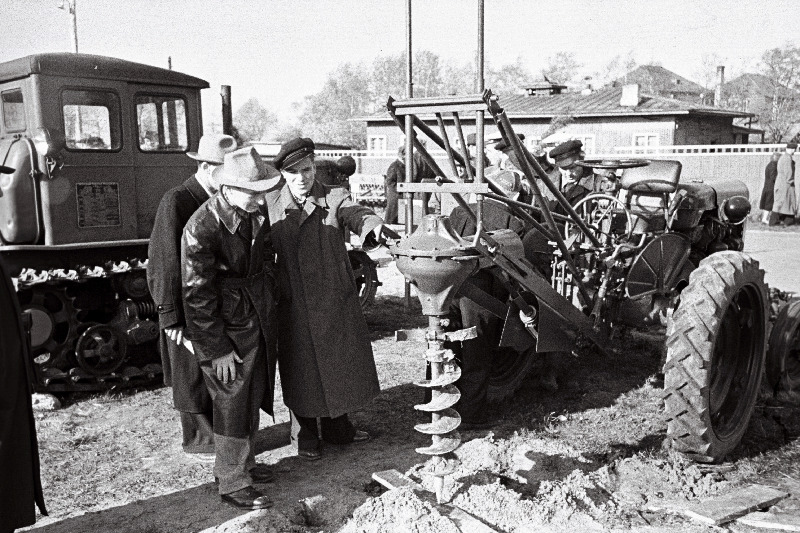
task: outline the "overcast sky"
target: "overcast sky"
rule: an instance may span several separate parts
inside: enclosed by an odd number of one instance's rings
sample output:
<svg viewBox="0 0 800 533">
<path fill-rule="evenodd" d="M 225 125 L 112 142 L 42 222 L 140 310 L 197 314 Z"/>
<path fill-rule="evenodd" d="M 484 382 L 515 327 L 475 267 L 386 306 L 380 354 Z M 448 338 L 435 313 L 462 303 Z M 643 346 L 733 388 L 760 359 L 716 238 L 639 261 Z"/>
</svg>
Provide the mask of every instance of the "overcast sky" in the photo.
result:
<svg viewBox="0 0 800 533">
<path fill-rule="evenodd" d="M 205 121 L 219 122 L 219 85 L 232 85 L 234 110 L 252 95 L 283 118 L 291 116 L 291 104 L 320 89 L 328 72 L 343 62 L 369 61 L 376 56 L 405 50 L 405 0 L 77 0 L 79 51 L 104 55 L 165 67 L 171 55 L 174 69 L 208 80 L 212 88 L 203 92 Z M 560 51 L 572 52 L 588 71 L 598 70 L 612 58 L 632 51 L 638 63 L 654 62 L 694 80 L 704 52 L 721 55 L 734 75 L 745 65 L 755 66 L 762 52 L 794 39 L 800 41 L 800 1 L 776 0 L 485 0 L 485 60 L 493 64 L 512 63 L 519 55 L 530 70 L 537 74 L 549 57 Z M 59 0 L 0 0 L 0 62 L 39 52 L 70 51 L 67 12 L 58 9 Z M 477 41 L 477 0 L 413 0 L 413 49 L 426 49 L 464 64 L 472 59 Z"/>
</svg>

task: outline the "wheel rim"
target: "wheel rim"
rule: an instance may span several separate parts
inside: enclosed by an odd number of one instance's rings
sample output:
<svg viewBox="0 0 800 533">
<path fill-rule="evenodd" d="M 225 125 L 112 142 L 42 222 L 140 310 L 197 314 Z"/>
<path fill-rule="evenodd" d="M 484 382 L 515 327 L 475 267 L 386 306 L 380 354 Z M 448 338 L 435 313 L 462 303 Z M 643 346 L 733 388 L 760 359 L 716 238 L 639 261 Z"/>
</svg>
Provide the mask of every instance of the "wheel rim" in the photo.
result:
<svg viewBox="0 0 800 533">
<path fill-rule="evenodd" d="M 730 303 L 723 318 L 714 348 L 711 370 L 709 397 L 710 416 L 714 432 L 719 440 L 726 440 L 735 435 L 759 384 L 760 376 L 759 368 L 764 335 L 761 297 L 757 287 L 748 285 L 741 288 Z"/>
<path fill-rule="evenodd" d="M 106 325 L 97 325 L 91 327 L 84 332 L 78 340 L 75 351 L 77 361 L 82 368 L 92 374 L 100 376 L 113 372 L 124 362 L 126 354 L 126 342 L 112 326 Z"/>
<path fill-rule="evenodd" d="M 784 373 L 782 387 L 789 391 L 795 391 L 800 389 L 800 326 L 794 330 L 791 340 L 788 345 L 792 347 L 786 355 L 784 366 Z"/>
</svg>

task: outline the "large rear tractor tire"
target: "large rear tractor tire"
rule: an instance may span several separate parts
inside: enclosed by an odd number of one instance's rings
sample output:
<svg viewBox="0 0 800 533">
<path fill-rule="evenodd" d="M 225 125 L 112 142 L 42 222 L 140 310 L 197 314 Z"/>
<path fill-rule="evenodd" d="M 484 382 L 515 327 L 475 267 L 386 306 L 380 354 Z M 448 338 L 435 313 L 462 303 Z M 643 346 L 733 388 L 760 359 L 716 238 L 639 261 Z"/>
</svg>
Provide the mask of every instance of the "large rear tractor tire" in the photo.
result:
<svg viewBox="0 0 800 533">
<path fill-rule="evenodd" d="M 513 396 L 528 378 L 536 360 L 540 356 L 535 353 L 535 349 L 521 352 L 508 348 L 496 348 L 494 354 L 487 387 L 487 400 L 492 403 L 501 402 Z"/>
<path fill-rule="evenodd" d="M 760 386 L 764 368 L 769 299 L 763 271 L 755 260 L 739 252 L 725 251 L 708 256 L 691 275 L 689 283 L 681 293 L 679 305 L 668 324 L 667 341 L 667 358 L 665 366 L 665 409 L 668 420 L 667 434 L 675 449 L 700 462 L 720 462 L 738 445 L 749 424 Z"/>
</svg>

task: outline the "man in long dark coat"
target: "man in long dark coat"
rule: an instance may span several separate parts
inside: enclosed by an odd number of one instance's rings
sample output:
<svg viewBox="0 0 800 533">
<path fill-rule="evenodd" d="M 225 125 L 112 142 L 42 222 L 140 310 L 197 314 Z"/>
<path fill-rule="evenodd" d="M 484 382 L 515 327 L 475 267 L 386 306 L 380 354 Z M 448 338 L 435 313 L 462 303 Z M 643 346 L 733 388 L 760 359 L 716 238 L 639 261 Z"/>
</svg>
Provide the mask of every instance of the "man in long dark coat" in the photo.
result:
<svg viewBox="0 0 800 533">
<path fill-rule="evenodd" d="M 284 401 L 292 413 L 292 439 L 301 457 L 314 460 L 320 457 L 316 418 L 321 418 L 321 439 L 337 444 L 368 440 L 369 434 L 354 428 L 346 414 L 363 407 L 379 393 L 379 385 L 367 326 L 360 307 L 357 288 L 342 235 L 344 228 L 360 235 L 365 245 L 375 244 L 383 222 L 372 210 L 354 203 L 345 189 L 325 187 L 314 180 L 314 143 L 309 139 L 296 138 L 284 144 L 274 162 L 284 178 L 277 189 L 268 193 L 266 199 L 277 257 L 280 293 L 278 306 L 279 334 L 278 344 L 281 379 Z"/>
<path fill-rule="evenodd" d="M 271 506 L 270 499 L 251 485 L 272 480 L 272 473 L 266 467 L 255 465 L 253 440 L 259 426 L 259 406 L 271 414 L 275 361 L 274 305 L 275 301 L 274 254 L 271 243 L 269 222 L 262 210 L 264 192 L 278 182 L 278 171 L 267 167 L 253 148 L 245 148 L 225 155 L 224 164 L 213 172 L 220 189 L 195 212 L 185 226 L 182 244 L 182 283 L 185 302 L 186 329 L 185 336 L 198 359 L 213 402 L 213 419 L 215 450 L 214 474 L 219 484 L 218 490 L 223 500 L 240 508 L 261 509 Z"/>
<path fill-rule="evenodd" d="M 0 315 L 3 319 L 0 323 L 0 345 L 2 349 L 2 360 L 0 364 L 0 533 L 12 533 L 15 529 L 35 524 L 34 501 L 43 515 L 47 515 L 41 487 L 37 437 L 31 403 L 30 385 L 32 381 L 31 357 L 14 288 L 3 263 L 0 261 Z M 14 170 L 0 165 L 0 173 L 11 174 Z"/>
<path fill-rule="evenodd" d="M 184 226 L 195 211 L 218 189 L 212 175 L 213 169 L 222 164 L 225 153 L 236 150 L 236 142 L 232 136 L 212 134 L 203 136 L 200 140 L 198 151 L 186 154 L 198 162 L 197 172 L 182 184 L 167 191 L 159 204 L 155 219 L 148 252 L 148 284 L 159 314 L 160 346 L 165 385 L 172 386 L 174 408 L 179 412 L 183 435 L 182 444 L 184 452 L 192 454 L 213 454 L 214 450 L 212 419 L 212 403 L 196 356 L 188 351 L 183 340 L 185 321 L 181 283 L 181 242 Z"/>
<path fill-rule="evenodd" d="M 762 223 L 771 225 L 775 225 L 773 221 L 777 221 L 777 217 L 772 215 L 772 211 L 774 202 L 774 188 L 777 177 L 777 163 L 780 157 L 780 152 L 773 153 L 769 163 L 765 166 L 765 177 L 759 207 L 762 211 Z"/>
</svg>

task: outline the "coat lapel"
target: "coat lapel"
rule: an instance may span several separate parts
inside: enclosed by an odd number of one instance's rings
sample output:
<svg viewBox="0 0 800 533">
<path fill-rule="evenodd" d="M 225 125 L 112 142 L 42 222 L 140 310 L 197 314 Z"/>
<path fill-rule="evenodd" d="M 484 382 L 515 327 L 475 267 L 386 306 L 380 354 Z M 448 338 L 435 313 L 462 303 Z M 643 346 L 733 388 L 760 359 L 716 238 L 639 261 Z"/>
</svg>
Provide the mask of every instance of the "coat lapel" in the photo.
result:
<svg viewBox="0 0 800 533">
<path fill-rule="evenodd" d="M 303 210 L 300 217 L 300 224 L 302 225 L 305 220 L 313 214 L 314 210 L 318 207 L 323 209 L 327 209 L 327 202 L 325 196 L 325 187 L 315 181 L 309 196 L 304 204 Z"/>
</svg>

